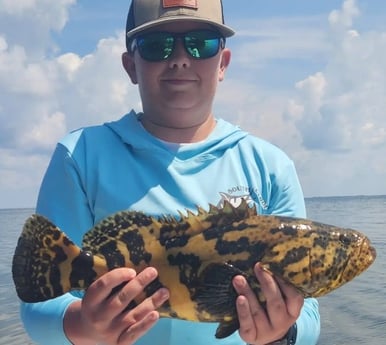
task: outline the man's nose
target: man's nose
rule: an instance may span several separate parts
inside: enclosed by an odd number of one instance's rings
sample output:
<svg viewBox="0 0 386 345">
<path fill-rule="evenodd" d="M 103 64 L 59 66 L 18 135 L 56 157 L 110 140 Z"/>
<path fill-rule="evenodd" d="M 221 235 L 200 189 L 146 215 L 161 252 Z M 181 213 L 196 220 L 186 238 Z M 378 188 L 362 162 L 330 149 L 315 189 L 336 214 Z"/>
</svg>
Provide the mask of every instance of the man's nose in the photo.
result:
<svg viewBox="0 0 386 345">
<path fill-rule="evenodd" d="M 191 60 L 191 59 L 184 46 L 184 42 L 180 39 L 176 39 L 175 46 L 171 56 L 168 58 L 170 68 L 186 68 L 190 66 Z"/>
</svg>

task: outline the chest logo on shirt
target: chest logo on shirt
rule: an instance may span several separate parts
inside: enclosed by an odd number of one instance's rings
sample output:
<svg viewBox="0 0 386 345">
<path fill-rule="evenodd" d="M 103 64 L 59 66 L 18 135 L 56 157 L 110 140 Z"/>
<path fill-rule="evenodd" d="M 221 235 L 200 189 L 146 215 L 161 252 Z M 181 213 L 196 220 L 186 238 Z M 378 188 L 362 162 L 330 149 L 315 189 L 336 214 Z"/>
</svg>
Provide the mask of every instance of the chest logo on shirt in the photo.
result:
<svg viewBox="0 0 386 345">
<path fill-rule="evenodd" d="M 223 207 L 224 203 L 228 202 L 234 207 L 239 207 L 243 201 L 246 201 L 249 206 L 252 206 L 253 203 L 257 203 L 263 210 L 267 210 L 268 206 L 266 202 L 263 198 L 260 192 L 257 188 L 254 188 L 242 186 L 236 186 L 228 189 L 227 192 L 220 192 L 221 198 L 217 206 L 219 207 Z"/>
</svg>

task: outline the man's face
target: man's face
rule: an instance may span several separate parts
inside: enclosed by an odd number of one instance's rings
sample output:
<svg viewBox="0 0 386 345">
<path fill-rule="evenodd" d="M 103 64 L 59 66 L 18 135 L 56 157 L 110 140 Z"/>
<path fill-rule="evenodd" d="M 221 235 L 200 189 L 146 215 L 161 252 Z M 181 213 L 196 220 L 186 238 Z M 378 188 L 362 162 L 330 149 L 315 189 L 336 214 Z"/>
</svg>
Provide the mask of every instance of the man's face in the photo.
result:
<svg viewBox="0 0 386 345">
<path fill-rule="evenodd" d="M 218 82 L 224 78 L 225 71 L 230 59 L 230 51 L 226 49 L 220 49 L 216 55 L 210 58 L 201 60 L 192 58 L 186 51 L 180 38 L 171 56 L 165 60 L 157 62 L 150 62 L 143 59 L 136 48 L 133 55 L 125 54 L 123 58 L 124 66 L 132 81 L 138 85 L 143 105 L 144 115 L 156 121 L 182 128 L 195 125 L 211 114 L 211 108 Z M 211 29 L 210 25 L 188 22 L 163 24 L 152 30 L 176 33 L 184 33 L 192 30 Z"/>
</svg>

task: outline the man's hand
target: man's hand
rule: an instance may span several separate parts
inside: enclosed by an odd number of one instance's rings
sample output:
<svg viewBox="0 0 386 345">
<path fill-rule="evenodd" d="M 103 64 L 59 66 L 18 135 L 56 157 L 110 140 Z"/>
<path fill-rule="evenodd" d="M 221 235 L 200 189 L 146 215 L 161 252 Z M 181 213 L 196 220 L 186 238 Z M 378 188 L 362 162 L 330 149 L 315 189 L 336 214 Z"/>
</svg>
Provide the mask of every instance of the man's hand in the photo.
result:
<svg viewBox="0 0 386 345">
<path fill-rule="evenodd" d="M 273 276 L 267 272 L 257 263 L 254 270 L 261 287 L 262 292 L 266 299 L 266 310 L 261 306 L 254 293 L 243 276 L 236 276 L 233 281 L 234 287 L 239 294 L 236 304 L 240 325 L 239 333 L 242 339 L 249 344 L 262 345 L 271 343 L 284 337 L 288 330 L 296 321 L 300 313 L 304 300 L 302 296 L 294 288 L 279 280 L 275 280 Z"/>
<path fill-rule="evenodd" d="M 145 287 L 157 277 L 158 273 L 154 268 L 147 268 L 137 275 L 134 270 L 126 268 L 118 268 L 107 273 L 96 281 L 88 288 L 82 301 L 73 303 L 67 310 L 64 321 L 64 325 L 66 334 L 73 344 L 78 345 L 98 344 L 111 345 L 125 344 L 126 345 L 133 344 L 151 328 L 159 318 L 157 310 L 169 297 L 168 290 L 164 288 L 160 289 L 133 308 L 128 310 L 128 305 L 143 292 Z M 120 285 L 124 286 L 116 291 L 113 289 Z"/>
</svg>

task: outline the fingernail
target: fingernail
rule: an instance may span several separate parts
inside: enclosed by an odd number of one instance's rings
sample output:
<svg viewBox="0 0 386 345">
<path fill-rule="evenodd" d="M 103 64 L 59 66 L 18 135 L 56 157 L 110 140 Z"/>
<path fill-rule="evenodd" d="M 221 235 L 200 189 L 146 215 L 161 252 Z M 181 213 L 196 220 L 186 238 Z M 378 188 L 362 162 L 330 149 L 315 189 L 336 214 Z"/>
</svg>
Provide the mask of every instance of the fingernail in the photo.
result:
<svg viewBox="0 0 386 345">
<path fill-rule="evenodd" d="M 238 288 L 242 288 L 245 287 L 246 283 L 245 278 L 242 276 L 238 276 L 234 277 L 233 281 L 234 285 Z"/>
<path fill-rule="evenodd" d="M 158 273 L 156 269 L 152 267 L 148 267 L 146 270 L 146 275 L 148 279 L 155 279 L 157 277 Z"/>
<path fill-rule="evenodd" d="M 158 294 L 159 293 L 162 300 L 167 300 L 169 297 L 169 293 L 168 289 L 164 288 L 162 288 L 158 290 Z"/>
<path fill-rule="evenodd" d="M 263 271 L 263 268 L 260 262 L 259 262 L 257 263 L 256 263 L 255 267 L 255 271 L 261 271 L 259 272 Z"/>
<path fill-rule="evenodd" d="M 149 321 L 155 321 L 159 318 L 159 314 L 156 312 L 152 312 L 154 313 L 150 313 L 148 316 Z"/>
<path fill-rule="evenodd" d="M 245 297 L 246 296 L 238 296 L 237 300 L 236 301 L 237 304 L 241 307 L 245 307 L 247 304 Z"/>
<path fill-rule="evenodd" d="M 129 279 L 131 279 L 135 277 L 137 273 L 136 272 L 134 269 L 128 268 L 127 271 L 129 275 Z"/>
<path fill-rule="evenodd" d="M 268 267 L 267 266 L 263 266 L 261 263 L 257 263 L 255 266 L 255 272 L 258 274 L 262 274 L 263 272 L 267 272 L 268 274 L 272 275 L 272 274 Z"/>
</svg>

